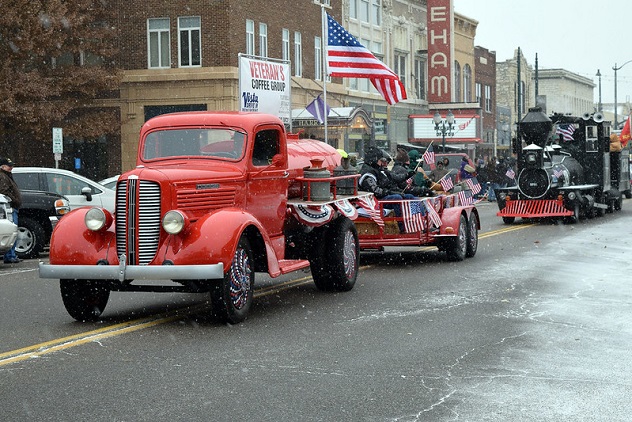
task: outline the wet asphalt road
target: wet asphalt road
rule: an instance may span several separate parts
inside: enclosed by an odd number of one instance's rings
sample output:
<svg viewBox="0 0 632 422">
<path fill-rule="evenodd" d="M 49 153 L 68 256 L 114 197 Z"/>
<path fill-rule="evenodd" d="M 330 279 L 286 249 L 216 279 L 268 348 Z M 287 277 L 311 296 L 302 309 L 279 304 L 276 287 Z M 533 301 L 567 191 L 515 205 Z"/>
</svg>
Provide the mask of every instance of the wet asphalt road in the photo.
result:
<svg viewBox="0 0 632 422">
<path fill-rule="evenodd" d="M 196 295 L 113 293 L 101 323 L 77 324 L 64 311 L 55 281 L 37 279 L 34 260 L 0 270 L 0 404 L 4 421 L 88 420 L 93 421 L 232 421 L 242 419 L 265 421 L 628 421 L 632 412 L 632 377 L 628 368 L 632 339 L 632 284 L 630 276 L 632 252 L 631 203 L 626 201 L 623 212 L 573 225 L 542 224 L 505 226 L 494 217 L 495 209 L 488 204 L 482 205 L 483 227 L 477 256 L 460 263 L 447 263 L 438 252 L 405 250 L 363 255 L 364 267 L 352 292 L 336 294 L 318 292 L 310 281 L 286 290 L 260 290 L 251 316 L 243 325 L 227 326 L 211 322 Z M 49 341 L 64 345 L 59 350 L 7 363 L 19 349 L 34 345 L 45 351 Z M 146 317 L 152 322 L 132 331 L 112 332 L 112 336 L 100 337 L 97 332 Z M 172 319 L 159 319 L 158 313 L 187 306 Z M 283 280 L 263 281 L 259 284 L 280 287 Z"/>
</svg>

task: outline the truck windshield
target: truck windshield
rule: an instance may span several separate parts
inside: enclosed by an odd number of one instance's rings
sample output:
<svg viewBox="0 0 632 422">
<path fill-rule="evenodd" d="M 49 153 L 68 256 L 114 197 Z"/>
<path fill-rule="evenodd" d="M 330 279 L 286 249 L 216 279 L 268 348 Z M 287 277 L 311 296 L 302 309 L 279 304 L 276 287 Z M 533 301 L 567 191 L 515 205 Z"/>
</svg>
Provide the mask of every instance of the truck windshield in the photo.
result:
<svg viewBox="0 0 632 422">
<path fill-rule="evenodd" d="M 142 154 L 143 158 L 148 160 L 161 158 L 178 157 L 214 157 L 238 160 L 243 157 L 246 134 L 232 129 L 220 128 L 205 128 L 201 129 L 178 129 L 154 131 L 148 134 L 145 139 Z"/>
</svg>

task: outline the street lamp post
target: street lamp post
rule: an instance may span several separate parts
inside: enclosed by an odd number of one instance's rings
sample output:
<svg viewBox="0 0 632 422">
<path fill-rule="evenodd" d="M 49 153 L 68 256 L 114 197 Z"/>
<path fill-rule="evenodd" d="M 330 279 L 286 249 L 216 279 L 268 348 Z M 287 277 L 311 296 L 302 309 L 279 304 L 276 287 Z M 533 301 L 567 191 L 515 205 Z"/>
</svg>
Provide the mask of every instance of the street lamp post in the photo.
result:
<svg viewBox="0 0 632 422">
<path fill-rule="evenodd" d="M 616 62 L 614 68 L 613 66 L 614 74 L 614 129 L 617 130 L 618 128 L 618 114 L 617 93 L 617 71 L 624 67 L 628 63 L 632 62 L 632 60 L 628 60 L 628 61 L 621 65 L 622 66 L 617 67 Z"/>
<path fill-rule="evenodd" d="M 598 112 L 602 113 L 602 99 L 601 80 L 601 75 L 599 68 L 596 75 L 599 79 L 598 80 L 598 91 L 599 97 L 598 108 Z"/>
<path fill-rule="evenodd" d="M 442 136 L 442 152 L 445 153 L 446 136 L 454 136 L 454 115 L 450 109 L 444 121 L 438 111 L 434 113 L 433 120 L 435 125 L 435 129 L 437 136 Z"/>
</svg>

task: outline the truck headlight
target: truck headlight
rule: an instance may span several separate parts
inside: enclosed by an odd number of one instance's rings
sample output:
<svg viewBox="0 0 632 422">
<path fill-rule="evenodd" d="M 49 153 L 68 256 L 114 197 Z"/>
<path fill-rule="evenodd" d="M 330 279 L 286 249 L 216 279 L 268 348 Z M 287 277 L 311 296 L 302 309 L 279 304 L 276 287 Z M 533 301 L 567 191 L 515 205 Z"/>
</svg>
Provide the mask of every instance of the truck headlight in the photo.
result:
<svg viewBox="0 0 632 422">
<path fill-rule="evenodd" d="M 84 220 L 86 226 L 89 230 L 94 231 L 98 231 L 109 228 L 113 220 L 112 215 L 108 212 L 100 208 L 95 207 L 88 210 L 85 215 Z"/>
<path fill-rule="evenodd" d="M 163 229 L 168 233 L 174 235 L 180 233 L 184 228 L 186 223 L 186 219 L 184 215 L 180 211 L 172 210 L 166 213 L 163 218 L 162 223 Z"/>
</svg>

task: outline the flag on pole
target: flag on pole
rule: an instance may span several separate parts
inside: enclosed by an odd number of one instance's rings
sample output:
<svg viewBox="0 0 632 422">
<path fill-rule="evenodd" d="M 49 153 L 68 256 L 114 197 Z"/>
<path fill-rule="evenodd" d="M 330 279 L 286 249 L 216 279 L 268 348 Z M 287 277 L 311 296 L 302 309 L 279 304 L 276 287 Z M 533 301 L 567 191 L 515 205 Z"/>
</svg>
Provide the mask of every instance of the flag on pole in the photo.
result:
<svg viewBox="0 0 632 422">
<path fill-rule="evenodd" d="M 330 113 L 330 108 L 324 101 L 321 97 L 321 95 L 317 95 L 319 96 L 306 106 L 306 110 L 313 116 L 314 116 L 319 123 L 323 125 L 325 118 Z"/>
<path fill-rule="evenodd" d="M 422 156 L 423 161 L 427 163 L 430 167 L 432 169 L 436 168 L 435 167 L 435 155 L 432 144 L 430 144 L 426 149 Z"/>
<path fill-rule="evenodd" d="M 377 203 L 374 196 L 372 195 L 366 197 L 362 197 L 358 199 L 358 203 L 367 213 L 372 220 L 377 224 L 382 227 L 384 227 L 384 222 L 382 218 L 380 208 Z"/>
<path fill-rule="evenodd" d="M 405 88 L 398 76 L 387 66 L 377 58 L 353 36 L 349 33 L 331 16 L 327 13 L 327 64 L 328 74 L 333 77 L 368 78 L 388 103 L 392 105 L 407 98 Z"/>
<path fill-rule="evenodd" d="M 442 177 L 439 181 L 444 191 L 448 191 L 452 189 L 454 186 L 452 179 L 448 172 L 443 178 Z"/>
<path fill-rule="evenodd" d="M 469 125 L 476 116 L 472 116 L 468 121 L 459 125 L 458 126 L 459 130 L 463 130 L 469 126 Z"/>
<path fill-rule="evenodd" d="M 459 192 L 458 191 L 457 195 L 459 199 L 459 203 L 461 206 L 465 206 L 472 205 L 474 201 L 473 202 L 473 197 L 471 191 L 469 190 L 464 190 Z"/>
<path fill-rule="evenodd" d="M 505 175 L 510 179 L 515 179 L 515 171 L 511 168 L 510 168 L 506 171 Z"/>
<path fill-rule="evenodd" d="M 440 217 L 436 210 L 434 205 L 435 203 L 435 199 L 433 198 L 429 198 L 424 201 L 424 205 L 427 211 L 430 221 L 434 226 L 438 228 L 441 226 L 442 222 Z"/>
<path fill-rule="evenodd" d="M 472 177 L 474 178 L 465 179 L 466 183 L 471 190 L 473 194 L 477 194 L 481 191 L 481 187 L 476 177 Z"/>
<path fill-rule="evenodd" d="M 422 232 L 424 229 L 424 218 L 423 211 L 420 201 L 404 201 L 402 208 L 402 214 L 405 232 L 409 233 Z"/>
<path fill-rule="evenodd" d="M 631 138 L 631 117 L 629 114 L 628 117 L 621 132 L 619 138 L 620 138 L 621 146 L 625 148 L 628 142 Z"/>
<path fill-rule="evenodd" d="M 573 141 L 573 134 L 575 130 L 575 128 L 573 124 L 559 124 L 557 127 L 556 131 L 556 135 L 561 135 L 563 140 L 566 141 Z"/>
</svg>

